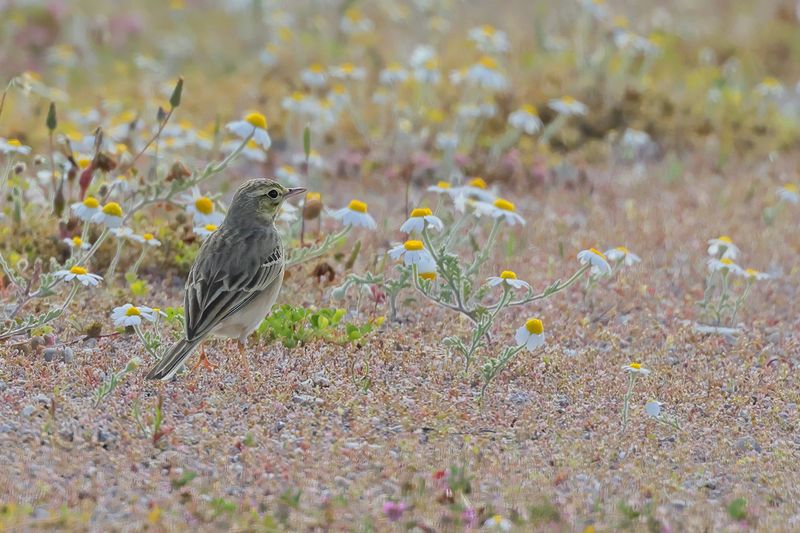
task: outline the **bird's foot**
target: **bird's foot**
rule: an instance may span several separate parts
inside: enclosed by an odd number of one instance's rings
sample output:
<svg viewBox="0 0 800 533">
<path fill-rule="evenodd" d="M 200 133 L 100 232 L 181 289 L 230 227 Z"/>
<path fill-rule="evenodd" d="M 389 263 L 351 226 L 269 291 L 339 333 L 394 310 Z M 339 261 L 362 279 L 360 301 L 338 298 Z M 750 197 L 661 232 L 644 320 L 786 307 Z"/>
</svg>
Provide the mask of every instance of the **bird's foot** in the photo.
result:
<svg viewBox="0 0 800 533">
<path fill-rule="evenodd" d="M 218 366 L 211 363 L 206 356 L 204 352 L 201 353 L 197 362 L 192 370 L 196 370 L 200 367 L 202 367 L 206 370 L 211 371 L 215 370 Z"/>
</svg>

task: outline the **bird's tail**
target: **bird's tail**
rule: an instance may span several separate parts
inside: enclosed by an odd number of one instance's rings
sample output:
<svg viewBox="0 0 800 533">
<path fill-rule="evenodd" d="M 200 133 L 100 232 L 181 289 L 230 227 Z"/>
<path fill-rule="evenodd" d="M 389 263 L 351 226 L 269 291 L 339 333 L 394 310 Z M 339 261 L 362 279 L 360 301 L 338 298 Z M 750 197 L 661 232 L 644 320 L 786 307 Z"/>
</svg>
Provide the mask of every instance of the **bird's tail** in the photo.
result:
<svg viewBox="0 0 800 533">
<path fill-rule="evenodd" d="M 153 380 L 158 379 L 164 381 L 171 379 L 183 363 L 189 356 L 200 341 L 200 339 L 189 341 L 184 339 L 175 343 L 166 354 L 146 375 L 146 379 Z"/>
</svg>

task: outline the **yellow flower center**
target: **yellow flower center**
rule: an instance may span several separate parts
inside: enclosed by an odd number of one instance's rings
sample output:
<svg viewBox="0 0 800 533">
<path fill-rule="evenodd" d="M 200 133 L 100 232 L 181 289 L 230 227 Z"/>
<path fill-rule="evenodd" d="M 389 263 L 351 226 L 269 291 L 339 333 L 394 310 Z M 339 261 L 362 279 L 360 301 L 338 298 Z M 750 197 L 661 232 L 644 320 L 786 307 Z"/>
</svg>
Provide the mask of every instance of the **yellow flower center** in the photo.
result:
<svg viewBox="0 0 800 533">
<path fill-rule="evenodd" d="M 347 10 L 345 17 L 346 16 L 351 22 L 356 22 L 360 21 L 363 17 L 361 11 L 357 8 L 351 8 Z"/>
<path fill-rule="evenodd" d="M 345 86 L 342 84 L 336 84 L 332 87 L 332 91 L 337 94 L 342 95 L 340 94 L 345 94 L 346 90 Z"/>
<path fill-rule="evenodd" d="M 595 248 L 590 248 L 590 251 L 600 257 L 604 259 L 606 259 L 606 256 L 602 252 Z"/>
<path fill-rule="evenodd" d="M 408 251 L 419 251 L 423 249 L 423 244 L 421 241 L 415 240 L 409 240 L 404 243 L 404 248 Z"/>
<path fill-rule="evenodd" d="M 294 174 L 292 173 L 296 173 L 296 171 L 294 167 L 290 165 L 283 165 L 281 168 L 284 172 Z"/>
<path fill-rule="evenodd" d="M 494 202 L 494 206 L 502 210 L 507 211 L 515 211 L 515 205 L 511 202 L 504 199 L 499 198 Z"/>
<path fill-rule="evenodd" d="M 204 227 L 204 229 L 210 232 L 216 231 L 218 228 L 216 225 L 212 224 L 206 224 Z"/>
<path fill-rule="evenodd" d="M 432 212 L 430 208 L 416 208 L 411 211 L 410 217 L 414 218 L 415 217 L 423 217 L 432 215 Z"/>
<path fill-rule="evenodd" d="M 265 129 L 267 128 L 267 122 L 265 117 L 263 114 L 256 112 L 247 114 L 244 120 L 256 128 Z"/>
<path fill-rule="evenodd" d="M 340 65 L 339 69 L 344 73 L 347 74 L 351 74 L 353 73 L 355 69 L 355 65 L 351 63 L 345 63 L 341 65 Z"/>
<path fill-rule="evenodd" d="M 258 149 L 260 145 L 254 140 L 252 138 L 246 145 L 248 149 Z"/>
<path fill-rule="evenodd" d="M 485 35 L 490 36 L 494 34 L 496 30 L 493 26 L 487 24 L 482 26 L 482 31 Z"/>
<path fill-rule="evenodd" d="M 562 103 L 569 105 L 572 105 L 576 103 L 576 99 L 571 96 L 565 96 L 561 98 Z"/>
<path fill-rule="evenodd" d="M 214 209 L 213 201 L 207 197 L 203 196 L 194 201 L 194 205 L 197 211 L 205 215 L 208 215 L 212 213 Z"/>
<path fill-rule="evenodd" d="M 126 316 L 140 316 L 141 314 L 140 310 L 136 307 L 132 306 L 126 310 Z"/>
<path fill-rule="evenodd" d="M 641 364 L 636 362 L 633 362 L 629 364 L 630 369 L 631 368 L 637 370 L 641 369 Z"/>
<path fill-rule="evenodd" d="M 367 204 L 361 201 L 354 199 L 349 203 L 348 208 L 352 211 L 363 213 L 367 213 Z"/>
<path fill-rule="evenodd" d="M 772 77 L 766 77 L 762 82 L 763 85 L 770 88 L 775 88 L 780 86 L 780 83 L 776 78 Z"/>
<path fill-rule="evenodd" d="M 88 274 L 88 270 L 85 268 L 76 265 L 76 266 L 71 267 L 70 272 L 71 273 L 77 275 L 84 275 Z"/>
<path fill-rule="evenodd" d="M 489 56 L 484 56 L 479 59 L 479 64 L 485 68 L 493 70 L 497 68 L 497 63 L 495 59 Z"/>
<path fill-rule="evenodd" d="M 89 196 L 84 199 L 83 204 L 86 207 L 91 209 L 95 209 L 99 207 L 99 202 L 94 197 L 90 196 Z"/>
<path fill-rule="evenodd" d="M 486 189 L 488 186 L 485 180 L 480 177 L 476 177 L 469 181 L 468 185 L 473 187 L 482 189 Z"/>
<path fill-rule="evenodd" d="M 754 277 L 756 276 L 761 273 L 757 270 L 752 268 L 747 268 L 745 272 L 748 277 Z"/>
<path fill-rule="evenodd" d="M 619 246 L 615 248 L 615 249 L 620 252 L 627 255 L 629 252 L 629 250 L 624 246 Z"/>
<path fill-rule="evenodd" d="M 436 272 L 421 272 L 423 273 L 419 273 L 419 277 L 426 280 L 433 281 L 435 280 L 437 276 Z"/>
<path fill-rule="evenodd" d="M 734 261 L 729 258 L 724 258 L 720 260 L 720 263 L 727 266 L 734 265 Z"/>
<path fill-rule="evenodd" d="M 324 68 L 321 64 L 317 63 L 310 65 L 308 68 L 309 71 L 313 73 L 320 73 L 324 72 Z"/>
<path fill-rule="evenodd" d="M 501 515 L 497 514 L 492 517 L 492 521 L 496 524 L 498 525 L 502 523 L 503 518 Z"/>
<path fill-rule="evenodd" d="M 321 202 L 321 193 L 317 192 L 308 192 L 306 196 L 306 201 L 309 202 Z"/>
<path fill-rule="evenodd" d="M 541 335 L 543 332 L 543 324 L 541 320 L 533 318 L 526 320 L 525 326 L 526 330 L 531 334 L 536 335 Z"/>
<path fill-rule="evenodd" d="M 388 71 L 397 72 L 403 71 L 403 67 L 400 63 L 396 62 L 391 62 L 387 68 Z"/>
<path fill-rule="evenodd" d="M 618 28 L 625 28 L 629 27 L 629 21 L 627 17 L 619 15 L 620 16 L 615 16 L 613 19 L 613 25 Z"/>
<path fill-rule="evenodd" d="M 437 59 L 433 58 L 426 61 L 425 62 L 423 66 L 428 70 L 435 70 L 438 64 Z"/>
<path fill-rule="evenodd" d="M 515 272 L 509 270 L 501 271 L 500 278 L 505 279 L 517 279 L 517 276 Z"/>
<path fill-rule="evenodd" d="M 91 163 L 91 159 L 87 157 L 80 157 L 77 162 L 80 168 L 83 169 L 87 168 L 90 164 Z"/>
<path fill-rule="evenodd" d="M 717 240 L 726 244 L 731 244 L 733 243 L 732 239 L 728 236 L 724 235 L 721 235 Z"/>
<path fill-rule="evenodd" d="M 303 101 L 305 97 L 303 93 L 299 91 L 296 91 L 292 93 L 291 97 L 294 101 L 299 102 Z"/>
<path fill-rule="evenodd" d="M 121 206 L 116 202 L 109 202 L 103 207 L 102 212 L 107 215 L 117 217 L 122 217 L 123 213 Z"/>
<path fill-rule="evenodd" d="M 149 241 L 154 239 L 154 235 L 151 233 L 145 233 L 141 236 L 143 237 L 145 241 Z"/>
<path fill-rule="evenodd" d="M 451 188 L 451 184 L 447 182 L 443 181 L 439 181 L 436 186 L 442 189 L 449 189 Z"/>
<path fill-rule="evenodd" d="M 436 109 L 431 109 L 427 114 L 429 120 L 433 123 L 438 124 L 444 121 L 445 116 L 442 110 Z"/>
<path fill-rule="evenodd" d="M 794 184 L 785 184 L 784 189 L 788 192 L 794 193 L 798 193 L 798 186 Z"/>
<path fill-rule="evenodd" d="M 79 247 L 82 245 L 82 241 L 81 237 L 76 236 L 72 238 L 72 242 L 74 246 Z"/>
<path fill-rule="evenodd" d="M 537 116 L 538 114 L 538 110 L 534 105 L 528 104 L 526 104 L 522 106 L 522 110 L 531 115 Z"/>
<path fill-rule="evenodd" d="M 7 144 L 14 147 L 20 147 L 23 145 L 22 144 L 18 139 L 14 138 L 7 140 Z"/>
</svg>

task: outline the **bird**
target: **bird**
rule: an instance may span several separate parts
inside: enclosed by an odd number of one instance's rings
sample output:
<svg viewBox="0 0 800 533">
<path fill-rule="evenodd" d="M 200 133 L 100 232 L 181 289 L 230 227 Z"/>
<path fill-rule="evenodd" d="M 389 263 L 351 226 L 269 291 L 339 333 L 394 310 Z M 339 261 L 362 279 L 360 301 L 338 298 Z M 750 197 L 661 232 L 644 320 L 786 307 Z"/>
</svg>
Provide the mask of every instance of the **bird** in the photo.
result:
<svg viewBox="0 0 800 533">
<path fill-rule="evenodd" d="M 287 188 L 275 181 L 263 177 L 244 182 L 235 193 L 225 218 L 218 229 L 209 236 L 202 245 L 187 277 L 184 294 L 184 338 L 176 342 L 147 374 L 146 379 L 167 381 L 173 378 L 184 362 L 207 337 L 214 336 L 237 339 L 249 381 L 249 367 L 243 349 L 247 339 L 269 313 L 278 296 L 282 285 L 285 264 L 284 247 L 274 222 L 283 202 L 289 198 L 303 194 L 307 190 L 302 187 Z"/>
</svg>

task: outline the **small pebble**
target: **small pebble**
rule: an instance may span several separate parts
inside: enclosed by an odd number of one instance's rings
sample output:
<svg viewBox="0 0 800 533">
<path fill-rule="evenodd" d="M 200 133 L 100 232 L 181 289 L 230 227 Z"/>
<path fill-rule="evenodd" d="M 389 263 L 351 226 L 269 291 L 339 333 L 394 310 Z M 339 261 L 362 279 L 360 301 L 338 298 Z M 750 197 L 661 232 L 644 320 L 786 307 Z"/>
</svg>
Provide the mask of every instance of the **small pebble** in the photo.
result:
<svg viewBox="0 0 800 533">
<path fill-rule="evenodd" d="M 66 363 L 71 363 L 74 359 L 74 352 L 72 348 L 68 347 L 66 347 L 63 351 L 63 361 Z"/>
<path fill-rule="evenodd" d="M 54 348 L 48 348 L 43 351 L 43 356 L 46 362 L 51 362 L 55 360 L 59 355 L 59 350 Z"/>
<path fill-rule="evenodd" d="M 35 410 L 34 406 L 30 405 L 28 405 L 23 408 L 21 412 L 22 416 L 26 417 L 30 417 L 34 412 Z"/>
</svg>

